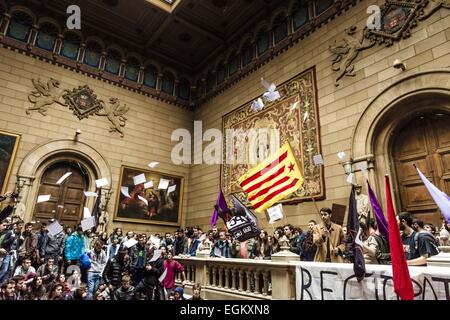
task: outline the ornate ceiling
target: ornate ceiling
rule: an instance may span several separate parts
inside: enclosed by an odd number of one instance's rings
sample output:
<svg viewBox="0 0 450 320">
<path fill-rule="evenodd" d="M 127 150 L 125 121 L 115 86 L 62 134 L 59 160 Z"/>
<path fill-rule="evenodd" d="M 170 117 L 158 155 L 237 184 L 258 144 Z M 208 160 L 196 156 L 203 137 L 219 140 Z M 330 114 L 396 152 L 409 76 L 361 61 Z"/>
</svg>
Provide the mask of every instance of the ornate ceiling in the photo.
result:
<svg viewBox="0 0 450 320">
<path fill-rule="evenodd" d="M 80 6 L 82 17 L 82 32 L 84 28 L 92 29 L 93 33 L 98 34 L 99 29 L 105 35 L 100 38 L 109 37 L 112 41 L 121 43 L 139 52 L 145 52 L 157 59 L 161 59 L 177 68 L 181 67 L 188 71 L 195 71 L 202 67 L 203 63 L 210 59 L 219 52 L 227 48 L 227 44 L 242 36 L 253 25 L 265 16 L 269 16 L 272 9 L 284 0 L 112 0 L 31 0 L 26 2 L 35 4 L 40 10 L 50 12 L 58 21 L 67 16 L 66 9 L 69 5 L 76 4 Z"/>
</svg>

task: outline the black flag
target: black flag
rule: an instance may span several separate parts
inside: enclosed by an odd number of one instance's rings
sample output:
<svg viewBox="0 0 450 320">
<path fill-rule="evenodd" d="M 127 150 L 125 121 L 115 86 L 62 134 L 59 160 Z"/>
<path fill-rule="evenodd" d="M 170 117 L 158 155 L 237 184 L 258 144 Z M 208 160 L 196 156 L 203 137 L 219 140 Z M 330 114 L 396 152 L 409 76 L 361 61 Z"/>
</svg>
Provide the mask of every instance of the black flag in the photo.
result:
<svg viewBox="0 0 450 320">
<path fill-rule="evenodd" d="M 362 231 L 359 225 L 359 221 L 355 197 L 355 191 L 353 185 L 349 201 L 349 207 L 347 228 L 346 247 L 347 258 L 353 263 L 353 267 L 355 275 L 358 281 L 364 280 L 365 272 L 365 263 L 363 253 L 363 244 L 361 238 L 361 233 Z"/>
<path fill-rule="evenodd" d="M 95 226 L 98 226 L 99 222 L 99 219 L 101 215 L 101 208 L 100 206 L 101 202 L 102 188 L 99 188 L 98 193 L 95 204 L 93 209 L 92 216 L 94 217 L 95 221 Z"/>
<path fill-rule="evenodd" d="M 231 220 L 226 223 L 227 227 L 229 231 L 235 239 L 241 242 L 257 236 L 260 234 L 260 230 L 259 230 L 256 217 L 251 210 L 246 207 L 238 198 L 231 194 L 232 201 L 234 205 L 234 214 Z"/>
</svg>

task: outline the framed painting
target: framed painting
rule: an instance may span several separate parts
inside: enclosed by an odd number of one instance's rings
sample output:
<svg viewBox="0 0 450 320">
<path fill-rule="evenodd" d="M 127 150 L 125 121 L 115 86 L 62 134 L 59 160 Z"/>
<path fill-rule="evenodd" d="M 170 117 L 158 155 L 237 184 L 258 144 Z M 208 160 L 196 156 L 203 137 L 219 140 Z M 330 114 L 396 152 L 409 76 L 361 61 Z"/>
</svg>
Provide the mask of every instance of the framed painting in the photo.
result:
<svg viewBox="0 0 450 320">
<path fill-rule="evenodd" d="M 183 177 L 132 167 L 122 166 L 117 193 L 114 220 L 127 222 L 176 226 L 181 225 L 184 181 Z"/>
<path fill-rule="evenodd" d="M 8 185 L 10 175 L 12 170 L 20 139 L 20 135 L 0 130 L 0 190 L 2 195 L 7 191 L 6 189 Z"/>
</svg>

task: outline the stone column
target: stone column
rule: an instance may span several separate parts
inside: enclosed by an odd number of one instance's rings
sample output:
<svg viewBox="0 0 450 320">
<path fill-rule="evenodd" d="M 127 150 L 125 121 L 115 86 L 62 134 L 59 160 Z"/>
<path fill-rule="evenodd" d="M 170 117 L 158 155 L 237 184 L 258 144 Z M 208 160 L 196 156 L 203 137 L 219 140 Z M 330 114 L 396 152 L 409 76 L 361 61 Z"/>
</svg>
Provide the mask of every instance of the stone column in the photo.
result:
<svg viewBox="0 0 450 320">
<path fill-rule="evenodd" d="M 271 272 L 272 292 L 272 300 L 290 300 L 295 298 L 295 291 L 291 286 L 290 276 L 292 278 L 292 274 L 288 272 L 290 269 L 280 268 L 273 268 Z M 288 265 L 290 261 L 300 261 L 300 256 L 291 252 L 285 247 L 281 247 L 282 251 L 272 255 L 271 262 L 280 262 L 286 264 L 286 268 L 289 268 Z"/>
<path fill-rule="evenodd" d="M 440 267 L 450 267 L 450 246 L 440 246 L 439 248 L 440 252 L 439 254 L 431 257 L 427 259 L 427 266 Z"/>
</svg>

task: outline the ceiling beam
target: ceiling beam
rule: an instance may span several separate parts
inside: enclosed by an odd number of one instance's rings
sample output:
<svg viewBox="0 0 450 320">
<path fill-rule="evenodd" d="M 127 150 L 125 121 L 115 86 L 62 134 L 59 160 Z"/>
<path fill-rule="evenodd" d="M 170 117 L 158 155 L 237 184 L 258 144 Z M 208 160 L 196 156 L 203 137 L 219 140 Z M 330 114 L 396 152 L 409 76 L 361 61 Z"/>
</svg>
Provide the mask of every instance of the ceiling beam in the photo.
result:
<svg viewBox="0 0 450 320">
<path fill-rule="evenodd" d="M 195 30 L 195 31 L 200 33 L 206 36 L 223 44 L 224 42 L 225 44 L 225 40 L 219 36 L 207 30 L 206 30 L 194 23 L 190 22 L 183 18 L 177 15 L 176 14 L 176 19 Z"/>
<path fill-rule="evenodd" d="M 157 30 L 146 43 L 146 45 L 144 46 L 148 47 L 152 45 L 162 34 L 170 24 L 173 20 L 172 16 L 167 16 L 165 20 L 163 22 L 158 28 Z"/>
</svg>

